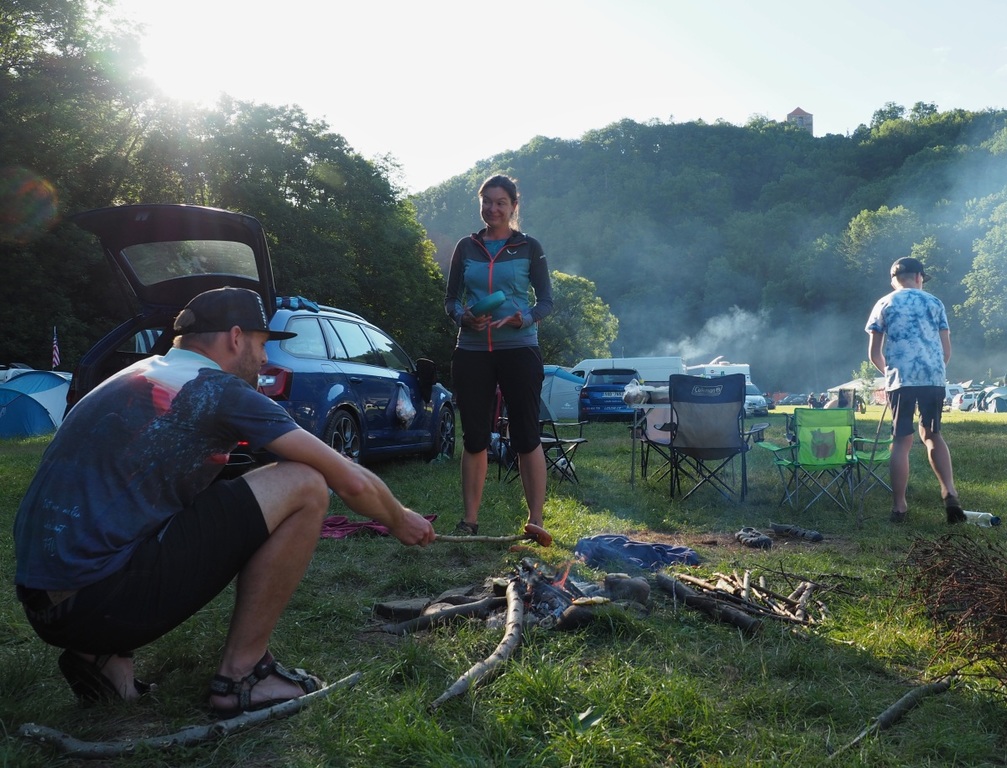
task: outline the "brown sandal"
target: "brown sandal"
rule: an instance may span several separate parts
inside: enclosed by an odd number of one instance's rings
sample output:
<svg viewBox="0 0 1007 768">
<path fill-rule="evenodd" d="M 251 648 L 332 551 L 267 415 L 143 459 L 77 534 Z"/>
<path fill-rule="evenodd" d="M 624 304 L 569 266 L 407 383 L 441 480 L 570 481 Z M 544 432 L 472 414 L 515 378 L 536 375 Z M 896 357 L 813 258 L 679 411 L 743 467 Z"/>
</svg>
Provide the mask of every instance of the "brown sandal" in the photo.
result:
<svg viewBox="0 0 1007 768">
<path fill-rule="evenodd" d="M 210 684 L 210 695 L 238 697 L 237 706 L 228 708 L 210 706 L 214 713 L 222 719 L 229 719 L 245 712 L 261 710 L 297 697 L 270 699 L 255 703 L 251 702 L 251 691 L 261 681 L 273 675 L 280 677 L 298 686 L 304 694 L 316 692 L 325 686 L 324 681 L 300 668 L 288 670 L 276 661 L 268 649 L 261 660 L 256 664 L 251 673 L 240 679 L 229 678 L 216 674 Z"/>
</svg>

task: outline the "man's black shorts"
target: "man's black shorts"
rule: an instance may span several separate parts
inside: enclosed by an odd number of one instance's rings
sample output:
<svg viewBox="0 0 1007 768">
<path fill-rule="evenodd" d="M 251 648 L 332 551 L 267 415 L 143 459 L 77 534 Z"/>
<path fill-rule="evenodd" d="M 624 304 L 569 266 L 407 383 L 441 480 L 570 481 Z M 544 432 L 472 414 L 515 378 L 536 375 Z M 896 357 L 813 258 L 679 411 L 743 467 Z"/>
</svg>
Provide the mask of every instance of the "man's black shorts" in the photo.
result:
<svg viewBox="0 0 1007 768">
<path fill-rule="evenodd" d="M 193 505 L 174 516 L 157 534 L 141 544 L 125 567 L 118 572 L 79 591 L 54 607 L 43 590 L 19 590 L 29 620 L 41 639 L 54 646 L 95 654 L 123 653 L 148 644 L 186 620 L 221 592 L 270 536 L 258 502 L 244 479 L 215 482 L 198 496 Z"/>
</svg>

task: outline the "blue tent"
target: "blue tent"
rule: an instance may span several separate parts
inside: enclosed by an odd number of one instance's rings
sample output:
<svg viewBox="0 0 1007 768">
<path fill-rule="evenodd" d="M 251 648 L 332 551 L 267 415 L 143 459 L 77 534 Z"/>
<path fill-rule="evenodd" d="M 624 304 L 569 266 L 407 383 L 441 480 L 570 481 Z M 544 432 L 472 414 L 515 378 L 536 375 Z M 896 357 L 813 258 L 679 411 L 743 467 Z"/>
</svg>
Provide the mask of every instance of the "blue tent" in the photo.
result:
<svg viewBox="0 0 1007 768">
<path fill-rule="evenodd" d="M 556 418 L 565 421 L 576 421 L 579 417 L 579 393 L 584 384 L 584 379 L 571 373 L 560 366 L 552 365 L 544 365 L 545 376 L 542 389 L 542 399 L 549 403 Z"/>
<path fill-rule="evenodd" d="M 30 370 L 13 377 L 0 386 L 0 438 L 26 437 L 54 432 L 61 423 L 66 403 L 66 395 L 69 383 L 62 375 L 47 371 Z"/>
</svg>

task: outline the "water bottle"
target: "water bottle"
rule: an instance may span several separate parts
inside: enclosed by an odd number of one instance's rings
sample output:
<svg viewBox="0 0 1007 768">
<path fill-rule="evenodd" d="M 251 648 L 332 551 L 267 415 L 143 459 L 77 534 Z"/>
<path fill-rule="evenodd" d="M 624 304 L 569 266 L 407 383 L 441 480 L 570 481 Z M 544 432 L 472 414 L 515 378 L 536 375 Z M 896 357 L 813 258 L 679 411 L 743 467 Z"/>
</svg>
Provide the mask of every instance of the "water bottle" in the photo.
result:
<svg viewBox="0 0 1007 768">
<path fill-rule="evenodd" d="M 964 510 L 967 522 L 982 527 L 1000 526 L 1001 521 L 1000 517 L 995 516 L 990 513 L 974 511 Z"/>
</svg>

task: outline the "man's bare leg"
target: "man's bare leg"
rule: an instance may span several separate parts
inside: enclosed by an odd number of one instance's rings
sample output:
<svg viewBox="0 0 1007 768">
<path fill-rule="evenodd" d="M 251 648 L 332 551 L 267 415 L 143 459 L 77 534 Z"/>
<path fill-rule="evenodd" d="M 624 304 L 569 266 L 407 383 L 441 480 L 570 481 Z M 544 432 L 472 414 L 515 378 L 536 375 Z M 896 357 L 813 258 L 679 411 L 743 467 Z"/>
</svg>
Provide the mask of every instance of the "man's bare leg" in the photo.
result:
<svg viewBox="0 0 1007 768">
<path fill-rule="evenodd" d="M 322 475 L 305 465 L 290 462 L 271 465 L 249 472 L 244 477 L 257 499 L 271 535 L 238 574 L 235 604 L 218 674 L 231 679 L 239 679 L 249 674 L 266 652 L 271 635 L 291 596 L 303 577 L 317 545 L 323 519 L 328 509 L 329 493 Z M 297 697 L 303 693 L 295 684 L 273 675 L 258 683 L 252 694 L 252 702 Z M 221 708 L 234 705 L 234 696 L 225 697 L 213 695 L 210 702 Z"/>
</svg>

